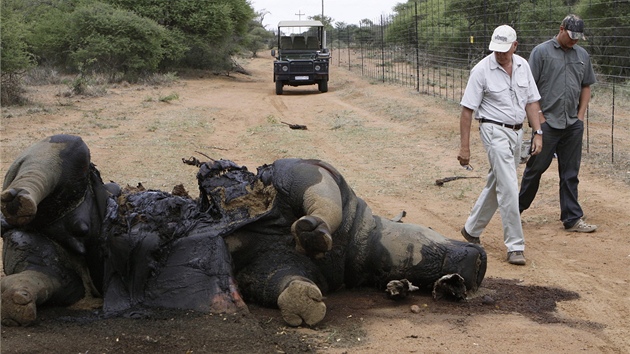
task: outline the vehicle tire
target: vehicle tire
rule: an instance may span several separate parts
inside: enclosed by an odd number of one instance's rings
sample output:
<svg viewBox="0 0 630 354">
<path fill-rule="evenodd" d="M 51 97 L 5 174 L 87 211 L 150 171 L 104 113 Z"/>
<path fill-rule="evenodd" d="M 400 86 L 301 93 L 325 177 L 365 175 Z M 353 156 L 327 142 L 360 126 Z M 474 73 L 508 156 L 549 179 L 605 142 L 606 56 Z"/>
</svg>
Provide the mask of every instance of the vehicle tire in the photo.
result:
<svg viewBox="0 0 630 354">
<path fill-rule="evenodd" d="M 276 83 L 276 95 L 282 95 L 283 93 L 283 82 L 280 80 L 276 80 L 275 85 Z"/>
<path fill-rule="evenodd" d="M 319 81 L 318 82 L 318 90 L 323 93 L 324 93 L 328 91 L 328 81 L 327 79 L 323 79 Z"/>
</svg>

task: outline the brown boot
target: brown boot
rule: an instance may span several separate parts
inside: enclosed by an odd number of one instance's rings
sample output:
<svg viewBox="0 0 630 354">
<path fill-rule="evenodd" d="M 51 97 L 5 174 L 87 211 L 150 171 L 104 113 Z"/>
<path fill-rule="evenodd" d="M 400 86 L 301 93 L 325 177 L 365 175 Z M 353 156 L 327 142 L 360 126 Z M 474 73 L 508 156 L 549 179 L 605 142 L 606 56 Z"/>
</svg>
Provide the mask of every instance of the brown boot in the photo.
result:
<svg viewBox="0 0 630 354">
<path fill-rule="evenodd" d="M 526 262 L 523 251 L 511 251 L 513 252 L 508 252 L 507 257 L 507 259 L 508 263 L 516 265 L 524 265 L 527 263 Z"/>
<path fill-rule="evenodd" d="M 467 242 L 475 244 L 480 244 L 480 239 L 481 238 L 472 236 L 464 229 L 466 228 L 462 228 L 461 231 L 462 236 L 466 239 Z"/>
</svg>

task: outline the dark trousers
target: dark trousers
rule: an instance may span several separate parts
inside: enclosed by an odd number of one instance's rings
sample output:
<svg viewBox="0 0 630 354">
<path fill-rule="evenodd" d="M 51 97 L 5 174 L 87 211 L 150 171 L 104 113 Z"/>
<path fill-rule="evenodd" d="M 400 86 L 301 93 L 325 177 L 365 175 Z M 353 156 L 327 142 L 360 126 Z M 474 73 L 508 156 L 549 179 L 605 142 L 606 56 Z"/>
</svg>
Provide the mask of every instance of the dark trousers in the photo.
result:
<svg viewBox="0 0 630 354">
<path fill-rule="evenodd" d="M 531 156 L 527 163 L 523 176 L 519 196 L 519 208 L 521 212 L 529 208 L 534 199 L 539 188 L 541 176 L 548 168 L 552 161 L 554 153 L 558 154 L 559 194 L 561 214 L 561 219 L 566 229 L 572 226 L 584 215 L 582 209 L 578 202 L 578 188 L 579 180 L 578 176 L 581 162 L 583 131 L 584 133 L 584 123 L 580 120 L 565 129 L 553 129 L 546 123 L 542 124 L 543 136 L 543 148 L 541 153 L 535 156 Z"/>
</svg>

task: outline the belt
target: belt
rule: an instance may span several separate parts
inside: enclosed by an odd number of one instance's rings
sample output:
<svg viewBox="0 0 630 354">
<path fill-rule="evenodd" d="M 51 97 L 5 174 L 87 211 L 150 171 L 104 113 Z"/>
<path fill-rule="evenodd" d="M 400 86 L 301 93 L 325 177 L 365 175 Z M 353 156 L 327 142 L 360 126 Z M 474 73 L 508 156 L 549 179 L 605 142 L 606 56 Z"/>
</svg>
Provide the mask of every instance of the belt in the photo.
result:
<svg viewBox="0 0 630 354">
<path fill-rule="evenodd" d="M 496 121 L 483 118 L 480 118 L 479 121 L 481 123 L 489 123 L 497 125 L 508 128 L 514 130 L 519 130 L 522 128 L 523 124 L 519 124 L 513 125 L 502 123 Z"/>
</svg>

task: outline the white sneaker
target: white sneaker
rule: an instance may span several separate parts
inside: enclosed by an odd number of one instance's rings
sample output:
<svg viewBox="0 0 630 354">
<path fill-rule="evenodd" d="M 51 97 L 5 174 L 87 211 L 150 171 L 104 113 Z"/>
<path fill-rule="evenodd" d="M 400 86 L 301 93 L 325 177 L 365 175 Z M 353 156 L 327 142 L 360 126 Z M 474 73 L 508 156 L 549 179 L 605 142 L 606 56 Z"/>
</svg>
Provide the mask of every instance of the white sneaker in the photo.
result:
<svg viewBox="0 0 630 354">
<path fill-rule="evenodd" d="M 593 232 L 599 227 L 595 225 L 587 224 L 581 217 L 572 227 L 568 228 L 566 228 L 566 231 L 571 232 L 575 232 L 588 233 Z"/>
</svg>

